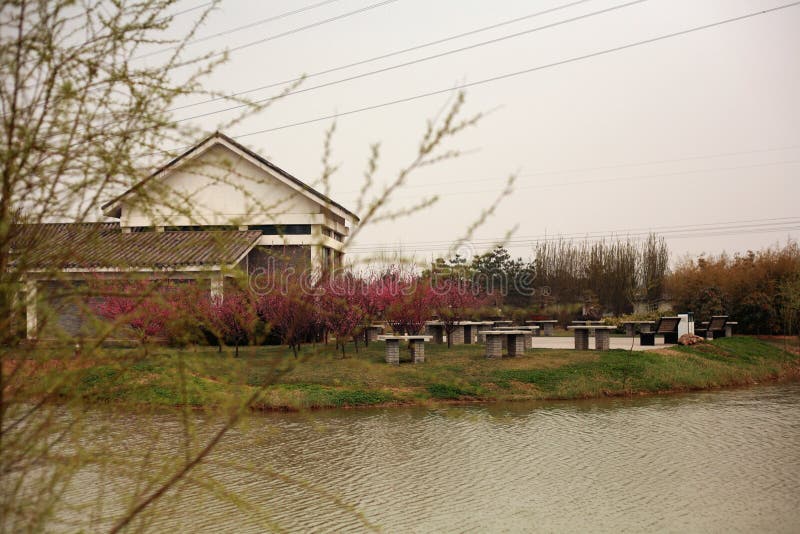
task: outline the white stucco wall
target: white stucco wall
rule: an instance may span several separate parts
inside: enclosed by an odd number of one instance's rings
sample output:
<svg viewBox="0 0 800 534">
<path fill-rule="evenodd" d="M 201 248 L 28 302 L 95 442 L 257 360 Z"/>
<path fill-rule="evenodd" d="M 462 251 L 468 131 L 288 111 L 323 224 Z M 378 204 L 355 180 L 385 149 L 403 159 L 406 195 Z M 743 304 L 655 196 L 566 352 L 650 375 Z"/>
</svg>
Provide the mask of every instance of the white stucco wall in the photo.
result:
<svg viewBox="0 0 800 534">
<path fill-rule="evenodd" d="M 324 206 L 292 188 L 269 170 L 261 168 L 222 145 L 215 145 L 192 161 L 166 173 L 163 177 L 157 177 L 145 186 L 153 197 L 147 200 L 153 204 L 147 209 L 141 209 L 142 200 L 133 194 L 122 201 L 120 222 L 122 226 L 176 226 L 200 224 L 235 224 L 239 225 L 256 224 L 325 224 Z"/>
</svg>

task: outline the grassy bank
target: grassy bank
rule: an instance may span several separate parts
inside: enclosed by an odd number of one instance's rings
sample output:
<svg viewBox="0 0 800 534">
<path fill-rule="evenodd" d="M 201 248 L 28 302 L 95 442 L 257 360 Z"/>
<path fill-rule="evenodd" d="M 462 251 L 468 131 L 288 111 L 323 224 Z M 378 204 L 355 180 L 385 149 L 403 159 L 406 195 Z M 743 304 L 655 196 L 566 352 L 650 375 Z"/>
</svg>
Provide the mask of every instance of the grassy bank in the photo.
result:
<svg viewBox="0 0 800 534">
<path fill-rule="evenodd" d="M 297 360 L 284 347 L 250 347 L 240 350 L 240 357 L 234 358 L 231 350 L 219 354 L 215 348 L 180 349 L 158 348 L 145 357 L 140 349 L 108 349 L 84 362 L 54 351 L 41 351 L 41 363 L 28 362 L 31 368 L 15 378 L 24 381 L 24 393 L 33 397 L 54 389 L 63 398 L 79 397 L 91 402 L 160 405 L 189 405 L 208 408 L 221 407 L 244 398 L 260 387 L 264 391 L 254 408 L 283 410 L 390 404 L 423 404 L 441 401 L 484 401 L 530 399 L 571 399 L 707 389 L 740 385 L 797 376 L 800 366 L 798 355 L 785 352 L 781 345 L 750 337 L 734 337 L 700 345 L 648 352 L 608 351 L 604 352 L 544 349 L 529 350 L 524 356 L 497 361 L 484 359 L 483 346 L 426 346 L 426 363 L 416 365 L 405 362 L 397 368 L 383 363 L 383 343 L 374 343 L 357 353 L 350 345 L 345 359 L 330 346 L 305 347 Z"/>
</svg>

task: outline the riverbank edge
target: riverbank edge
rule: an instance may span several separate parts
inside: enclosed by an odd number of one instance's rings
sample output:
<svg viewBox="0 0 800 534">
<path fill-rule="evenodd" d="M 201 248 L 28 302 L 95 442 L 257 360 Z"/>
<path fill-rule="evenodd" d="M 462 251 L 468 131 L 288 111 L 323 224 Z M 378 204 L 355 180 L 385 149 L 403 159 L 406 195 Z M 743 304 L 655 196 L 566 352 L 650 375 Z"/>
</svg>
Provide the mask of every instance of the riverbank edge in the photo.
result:
<svg viewBox="0 0 800 534">
<path fill-rule="evenodd" d="M 284 405 L 250 405 L 249 410 L 256 413 L 299 413 L 305 411 L 350 410 L 407 408 L 428 408 L 432 409 L 463 406 L 477 406 L 511 402 L 556 402 L 587 401 L 601 399 L 642 398 L 695 393 L 734 390 L 753 387 L 761 385 L 800 382 L 800 358 L 792 364 L 787 364 L 778 375 L 764 376 L 757 380 L 743 376 L 743 380 L 706 387 L 678 387 L 654 391 L 638 390 L 605 392 L 601 395 L 567 396 L 512 395 L 499 397 L 481 398 L 439 399 L 431 398 L 385 402 L 372 404 L 356 404 L 336 406 L 312 406 L 300 408 Z M 189 407 L 204 411 L 213 408 L 196 406 Z"/>
</svg>

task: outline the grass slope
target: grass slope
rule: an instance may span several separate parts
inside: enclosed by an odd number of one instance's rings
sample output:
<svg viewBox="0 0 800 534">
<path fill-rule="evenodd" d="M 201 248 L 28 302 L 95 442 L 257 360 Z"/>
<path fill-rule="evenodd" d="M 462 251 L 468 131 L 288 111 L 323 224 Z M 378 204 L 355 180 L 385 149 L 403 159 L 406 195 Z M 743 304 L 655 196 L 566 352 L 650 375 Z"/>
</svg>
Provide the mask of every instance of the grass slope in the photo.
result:
<svg viewBox="0 0 800 534">
<path fill-rule="evenodd" d="M 25 380 L 24 391 L 32 397 L 54 390 L 64 398 L 80 397 L 90 402 L 116 402 L 152 405 L 186 405 L 213 408 L 240 401 L 260 388 L 264 391 L 254 408 L 291 410 L 331 407 L 364 406 L 386 404 L 422 404 L 439 401 L 479 401 L 529 399 L 570 399 L 716 388 L 798 376 L 799 359 L 777 345 L 749 337 L 733 337 L 691 347 L 678 347 L 652 352 L 607 351 L 603 352 L 545 349 L 533 349 L 521 357 L 486 361 L 483 346 L 426 346 L 426 363 L 417 365 L 405 362 L 399 367 L 383 363 L 383 343 L 374 343 L 357 353 L 348 345 L 348 357 L 342 358 L 331 346 L 305 347 L 297 360 L 283 347 L 249 347 L 242 350 L 239 358 L 204 347 L 193 350 L 159 348 L 146 357 L 137 349 L 106 349 L 90 361 L 79 365 L 55 351 L 40 354 L 47 365 L 32 363 L 32 371 L 18 375 L 16 380 Z"/>
</svg>

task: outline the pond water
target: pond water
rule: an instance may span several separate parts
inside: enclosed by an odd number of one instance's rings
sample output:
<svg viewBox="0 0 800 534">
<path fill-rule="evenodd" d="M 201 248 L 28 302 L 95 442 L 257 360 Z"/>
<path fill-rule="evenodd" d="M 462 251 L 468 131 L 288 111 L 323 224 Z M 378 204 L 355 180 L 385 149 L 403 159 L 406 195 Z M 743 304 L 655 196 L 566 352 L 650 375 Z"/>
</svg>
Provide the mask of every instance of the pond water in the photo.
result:
<svg viewBox="0 0 800 534">
<path fill-rule="evenodd" d="M 338 410 L 296 414 L 256 414 L 228 435 L 196 477 L 197 483 L 235 493 L 240 505 L 191 483 L 165 500 L 148 526 L 148 530 L 261 532 L 268 526 L 288 531 L 359 532 L 374 526 L 386 532 L 611 531 L 800 532 L 800 384 L 793 383 L 676 396 L 571 402 L 517 403 L 425 409 Z M 130 415 L 108 421 L 105 435 L 116 455 L 125 450 L 139 456 L 157 426 L 164 451 L 180 440 L 180 417 L 171 413 L 154 416 Z M 88 471 L 75 478 L 66 498 L 91 501 L 102 491 L 110 501 L 126 484 Z M 196 417 L 202 428 L 211 429 L 216 420 Z"/>
</svg>

